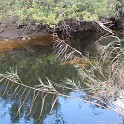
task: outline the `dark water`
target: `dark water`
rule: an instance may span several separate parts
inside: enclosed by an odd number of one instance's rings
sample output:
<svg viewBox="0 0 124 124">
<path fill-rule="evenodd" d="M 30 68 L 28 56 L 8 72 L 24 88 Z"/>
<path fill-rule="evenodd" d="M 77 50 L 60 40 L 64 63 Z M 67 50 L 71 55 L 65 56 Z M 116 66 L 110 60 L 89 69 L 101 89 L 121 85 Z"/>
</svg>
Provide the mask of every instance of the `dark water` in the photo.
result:
<svg viewBox="0 0 124 124">
<path fill-rule="evenodd" d="M 30 109 L 31 103 L 33 96 L 34 91 L 30 91 L 30 92 L 23 105 L 20 111 L 20 114 L 17 114 L 18 109 L 23 101 L 29 90 L 27 88 L 25 92 L 23 87 L 21 91 L 13 94 L 13 92 L 17 86 L 16 84 L 12 85 L 10 82 L 6 92 L 5 94 L 4 92 L 6 87 L 5 82 L 5 81 L 0 84 L 0 124 L 35 124 L 119 124 L 123 123 L 123 120 L 121 116 L 114 112 L 109 110 L 100 108 L 85 102 L 71 98 L 59 97 L 58 98 L 52 110 L 51 114 L 49 114 L 51 109 L 52 104 L 52 100 L 56 98 L 56 96 L 49 94 L 46 96 L 44 104 L 43 109 L 41 117 L 40 115 L 41 109 L 43 102 L 42 96 L 46 95 L 46 93 L 40 92 L 38 96 L 35 101 L 32 111 L 30 115 L 28 115 Z M 8 70 L 13 69 L 17 69 L 19 77 L 23 83 L 28 85 L 31 86 L 38 84 L 39 84 L 38 77 L 39 77 L 44 81 L 46 81 L 46 77 L 47 77 L 51 80 L 59 84 L 64 84 L 65 80 L 67 78 L 71 80 L 77 81 L 79 80 L 78 75 L 75 69 L 70 65 L 59 65 L 61 64 L 55 61 L 56 57 L 56 55 L 52 54 L 49 53 L 44 50 L 34 49 L 29 48 L 27 51 L 27 49 L 17 50 L 11 51 L 7 54 L 4 53 L 0 55 L 0 73 L 4 73 Z M 83 97 L 81 93 L 76 92 L 68 90 L 69 91 L 61 91 L 71 96 L 74 96 Z M 24 97 L 21 97 L 22 92 L 23 92 L 24 92 Z M 21 89 L 21 87 L 20 86 L 18 90 Z M 22 99 L 21 103 L 20 99 Z"/>
</svg>

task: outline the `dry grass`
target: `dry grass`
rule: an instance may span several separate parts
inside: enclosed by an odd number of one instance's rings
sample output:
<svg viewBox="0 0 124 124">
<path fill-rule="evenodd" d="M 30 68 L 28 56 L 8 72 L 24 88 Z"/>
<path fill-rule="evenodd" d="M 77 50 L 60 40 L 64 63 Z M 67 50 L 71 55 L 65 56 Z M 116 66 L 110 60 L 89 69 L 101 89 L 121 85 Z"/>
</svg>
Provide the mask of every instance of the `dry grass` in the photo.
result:
<svg viewBox="0 0 124 124">
<path fill-rule="evenodd" d="M 59 39 L 55 34 L 53 37 L 55 47 L 55 51 L 58 55 L 58 58 L 62 61 L 72 60 L 76 60 L 75 58 L 79 57 L 78 58 L 77 60 L 82 59 L 85 61 L 89 62 L 90 67 L 88 68 L 84 66 L 83 67 L 78 65 L 78 61 L 77 64 L 73 64 L 74 66 L 77 70 L 82 80 L 82 83 L 86 85 L 87 88 L 82 87 L 83 91 L 87 91 L 85 98 L 89 101 L 94 104 L 98 104 L 98 106 L 104 106 L 104 108 L 110 109 L 115 111 L 122 115 L 124 115 L 124 107 L 123 107 L 120 107 L 123 105 L 124 106 L 124 98 L 120 99 L 120 97 L 124 91 L 123 89 L 124 87 L 124 69 L 122 65 L 124 55 L 120 44 L 120 39 L 117 37 L 112 35 L 100 38 L 96 43 L 96 47 L 98 48 L 98 52 L 100 53 L 100 57 L 98 57 L 96 62 L 92 63 L 89 58 L 88 58 L 84 56 L 78 51 L 73 48 L 64 41 Z M 105 45 L 100 44 L 99 41 L 103 40 L 104 43 L 106 39 L 109 40 L 111 39 L 113 41 Z"/>
</svg>

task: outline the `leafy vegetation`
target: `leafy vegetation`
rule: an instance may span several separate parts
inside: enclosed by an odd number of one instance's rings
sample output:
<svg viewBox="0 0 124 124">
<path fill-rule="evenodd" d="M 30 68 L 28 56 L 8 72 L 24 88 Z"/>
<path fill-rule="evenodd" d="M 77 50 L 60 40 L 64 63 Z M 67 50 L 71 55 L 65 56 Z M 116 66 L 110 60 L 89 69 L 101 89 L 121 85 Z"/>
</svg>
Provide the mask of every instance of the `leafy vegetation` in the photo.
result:
<svg viewBox="0 0 124 124">
<path fill-rule="evenodd" d="M 118 11 L 117 6 L 121 6 L 124 1 L 124 0 L 119 1 L 119 0 L 76 0 L 45 0 L 47 1 L 41 0 L 20 0 L 22 1 L 14 0 L 2 0 L 0 3 L 0 19 L 18 17 L 20 21 L 29 22 L 30 20 L 34 20 L 38 23 L 46 24 L 51 25 L 56 24 L 61 21 L 63 20 L 70 19 L 80 20 L 89 21 L 97 20 L 101 18 L 106 18 L 119 15 L 118 14 Z M 123 6 L 121 10 L 122 11 L 124 11 Z"/>
<path fill-rule="evenodd" d="M 118 101 L 114 98 L 119 96 L 120 91 L 123 90 L 123 81 L 124 77 L 123 75 L 124 71 L 123 67 L 124 50 L 119 47 L 114 47 L 113 44 L 118 42 L 120 45 L 120 39 L 114 36 L 110 36 L 114 38 L 113 42 L 105 46 L 97 44 L 98 51 L 102 53 L 100 57 L 95 63 L 91 62 L 88 57 L 81 55 L 83 54 L 59 38 L 57 34 L 53 32 L 53 39 L 54 39 L 53 43 L 55 50 L 55 52 L 58 56 L 58 61 L 79 60 L 85 60 L 90 66 L 85 68 L 85 66 L 81 67 L 79 63 L 74 64 L 76 71 L 80 76 L 82 81 L 86 85 L 86 89 L 83 91 L 87 91 L 86 99 L 75 98 L 81 100 L 82 100 L 107 108 L 113 109 L 111 105 L 113 105 L 113 101 Z M 40 23 L 46 25 L 52 26 L 57 24 L 62 21 L 68 20 L 68 19 L 88 21 L 95 21 L 103 18 L 107 19 L 107 18 L 115 16 L 119 16 L 124 10 L 122 5 L 124 0 L 119 1 L 117 0 L 86 0 L 88 1 L 82 0 L 49 0 L 45 1 L 31 0 L 28 1 L 24 0 L 19 1 L 17 0 L 5 0 L 1 1 L 0 8 L 1 20 L 9 17 L 10 18 L 17 17 L 19 22 L 17 23 L 24 22 L 29 22 L 33 20 L 38 24 Z M 41 118 L 42 110 L 44 105 L 44 101 L 47 96 L 47 93 L 55 95 L 56 97 L 61 96 L 69 98 L 71 97 L 67 94 L 60 93 L 58 90 L 60 88 L 62 91 L 64 87 L 68 89 L 72 87 L 72 91 L 79 90 L 77 91 L 82 91 L 81 84 L 76 84 L 77 82 L 72 81 L 69 79 L 65 80 L 66 84 L 62 85 L 58 85 L 45 77 L 50 75 L 45 71 L 41 71 L 46 75 L 41 76 L 46 78 L 47 83 L 45 84 L 39 77 L 39 82 L 40 84 L 36 86 L 36 85 L 32 87 L 24 84 L 19 80 L 17 73 L 13 73 L 13 72 L 5 74 L 0 74 L 0 82 L 7 81 L 7 89 L 11 82 L 11 87 L 16 84 L 18 86 L 17 89 L 21 86 L 30 91 L 36 91 L 46 93 L 46 95 L 42 96 L 43 102 L 42 100 L 41 112 L 40 116 Z M 34 60 L 31 66 L 28 61 L 28 63 L 20 61 L 19 66 L 25 69 L 25 66 L 29 65 L 29 70 L 32 69 L 30 72 L 35 72 L 38 76 L 38 70 L 40 72 L 43 64 L 40 58 Z M 102 23 L 98 21 L 98 24 L 105 30 L 112 34 L 112 32 L 109 28 L 105 27 Z M 19 113 L 25 101 L 29 94 L 26 95 L 18 111 Z M 57 78 L 57 74 L 56 72 L 50 77 Z M 120 114 L 124 115 L 124 112 L 120 112 L 120 109 L 114 110 L 121 113 Z M 53 66 L 48 66 L 48 70 L 52 69 L 54 70 Z M 55 99 L 51 108 L 52 109 L 57 99 Z M 113 50 L 117 54 L 113 58 Z M 106 64 L 106 59 L 109 59 L 109 63 Z M 72 77 L 71 72 L 70 72 L 68 77 Z M 50 65 L 49 60 L 45 64 Z M 35 99 L 31 104 L 35 103 Z M 55 66 L 55 71 L 58 68 Z M 23 95 L 25 91 L 23 91 L 22 94 Z M 105 69 L 104 65 L 107 66 Z M 25 76 L 27 79 L 26 75 Z"/>
</svg>

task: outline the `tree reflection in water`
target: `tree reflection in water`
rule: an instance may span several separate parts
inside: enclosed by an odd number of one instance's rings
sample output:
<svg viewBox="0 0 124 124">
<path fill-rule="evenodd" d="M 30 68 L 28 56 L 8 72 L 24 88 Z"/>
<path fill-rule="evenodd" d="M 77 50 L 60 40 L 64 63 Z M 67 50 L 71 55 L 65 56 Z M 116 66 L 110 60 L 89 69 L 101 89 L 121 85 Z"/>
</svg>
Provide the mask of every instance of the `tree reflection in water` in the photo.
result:
<svg viewBox="0 0 124 124">
<path fill-rule="evenodd" d="M 30 86 L 38 85 L 39 83 L 38 78 L 40 77 L 45 83 L 47 80 L 46 76 L 47 77 L 53 81 L 54 81 L 60 84 L 63 84 L 63 80 L 66 78 L 76 80 L 77 76 L 76 70 L 71 66 L 61 66 L 57 63 L 55 63 L 56 56 L 55 55 L 47 54 L 47 55 L 43 53 L 42 55 L 40 51 L 38 51 L 28 52 L 24 50 L 20 50 L 22 51 L 17 51 L 17 53 L 13 52 L 15 53 L 6 54 L 1 57 L 0 58 L 0 70 L 1 72 L 5 72 L 10 68 L 14 69 L 17 68 L 18 74 L 21 78 L 21 82 L 25 82 L 23 83 Z M 2 97 L 3 100 L 8 101 L 8 98 L 11 104 L 11 108 L 9 110 L 9 115 L 10 113 L 12 123 L 18 123 L 23 116 L 27 122 L 28 121 L 32 119 L 33 119 L 34 123 L 43 123 L 45 118 L 50 114 L 51 110 L 56 114 L 56 124 L 61 122 L 62 123 L 64 122 L 61 114 L 59 111 L 60 105 L 57 99 L 57 96 L 53 94 L 48 94 L 44 92 L 40 92 L 36 90 L 31 90 L 22 86 L 17 85 L 19 84 L 13 84 L 12 82 L 5 80 L 3 80 L 0 85 L 1 88 L 0 93 Z M 66 90 L 64 91 L 59 88 L 56 90 L 60 90 L 60 92 L 66 92 L 67 95 L 70 92 Z"/>
<path fill-rule="evenodd" d="M 21 57 L 15 54 L 10 57 L 10 56 L 4 58 L 3 56 L 1 63 L 2 66 L 0 67 L 2 72 L 7 71 L 5 70 L 11 67 L 14 68 L 16 67 L 18 71 L 18 74 L 26 85 L 31 86 L 38 85 L 39 83 L 38 78 L 40 77 L 43 81 L 44 82 L 48 81 L 46 77 L 48 77 L 53 81 L 57 82 L 57 83 L 62 85 L 66 77 L 67 78 L 76 81 L 78 76 L 76 71 L 72 66 L 66 65 L 68 66 L 62 65 L 61 67 L 58 63 L 54 63 L 54 57 L 49 56 L 49 57 L 44 56 L 44 54 L 41 55 L 40 53 L 38 54 L 34 52 L 33 55 L 27 54 L 20 54 L 25 56 Z M 4 79 L 3 85 L 1 84 L 2 89 L 1 92 L 2 97 L 7 101 L 8 97 L 12 100 L 9 101 L 14 101 L 11 103 L 12 107 L 10 109 L 11 121 L 14 123 L 18 123 L 21 118 L 21 117 L 25 117 L 26 122 L 27 121 L 31 119 L 32 119 L 37 123 L 43 123 L 45 118 L 49 115 L 49 114 L 52 108 L 53 112 L 57 112 L 60 107 L 60 105 L 58 101 L 54 102 L 55 101 L 57 96 L 53 94 L 55 93 L 52 89 L 53 95 L 45 92 L 40 92 L 37 96 L 38 91 L 36 90 L 35 92 L 27 88 L 23 87 L 23 85 L 18 87 L 18 83 L 17 86 L 11 84 L 10 80 L 6 82 Z M 57 113 L 56 121 L 56 123 L 64 123 L 61 113 Z M 58 86 L 57 91 L 58 89 L 60 93 L 65 93 L 68 95 L 70 92 L 70 90 L 65 90 L 61 89 L 60 90 Z M 51 106 L 55 103 L 54 108 Z M 6 61 L 7 58 L 10 61 Z M 32 100 L 34 100 L 34 104 L 33 102 Z M 102 105 L 103 107 L 104 109 L 104 105 Z M 17 89 L 17 90 L 14 89 L 18 88 Z M 107 108 L 106 105 L 105 108 Z M 59 118 L 60 115 L 61 118 Z M 59 119 L 57 119 L 58 116 Z M 33 103 L 33 108 L 32 106 Z"/>
</svg>

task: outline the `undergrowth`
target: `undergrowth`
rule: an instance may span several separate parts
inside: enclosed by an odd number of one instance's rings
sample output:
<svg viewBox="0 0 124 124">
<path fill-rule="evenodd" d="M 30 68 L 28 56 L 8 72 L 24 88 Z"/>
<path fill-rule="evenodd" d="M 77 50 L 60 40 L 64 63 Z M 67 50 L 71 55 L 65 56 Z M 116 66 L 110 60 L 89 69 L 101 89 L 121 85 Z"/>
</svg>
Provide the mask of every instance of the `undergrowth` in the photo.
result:
<svg viewBox="0 0 124 124">
<path fill-rule="evenodd" d="M 81 0 L 60 0 L 45 0 L 47 1 L 41 0 L 20 0 L 22 1 L 14 0 L 4 0 L 0 1 L 0 20 L 7 18 L 11 18 L 18 17 L 19 19 L 18 23 L 24 22 L 28 22 L 31 20 L 35 20 L 37 24 L 38 23 L 41 23 L 47 25 L 47 24 L 51 26 L 54 24 L 54 25 L 61 21 L 69 19 L 77 20 L 90 21 L 99 20 L 100 18 L 104 18 L 106 19 L 110 17 L 115 17 L 120 16 L 120 11 L 123 12 L 123 0 L 119 1 L 120 0 L 87 0 L 89 1 Z"/>
</svg>

